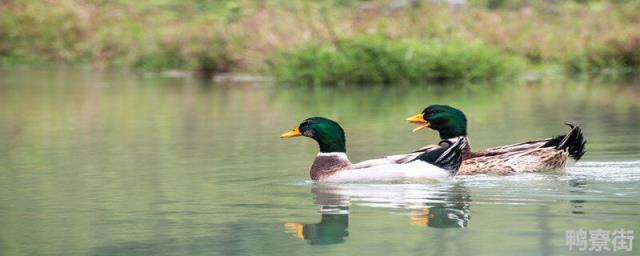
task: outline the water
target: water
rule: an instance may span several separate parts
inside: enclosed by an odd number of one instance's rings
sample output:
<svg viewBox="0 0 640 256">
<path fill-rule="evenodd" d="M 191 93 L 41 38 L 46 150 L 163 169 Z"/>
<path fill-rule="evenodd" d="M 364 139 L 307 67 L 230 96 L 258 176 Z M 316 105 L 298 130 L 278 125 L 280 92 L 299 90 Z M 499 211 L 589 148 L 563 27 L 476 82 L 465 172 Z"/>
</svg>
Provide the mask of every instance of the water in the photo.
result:
<svg viewBox="0 0 640 256">
<path fill-rule="evenodd" d="M 593 82 L 557 81 L 526 85 L 457 86 L 452 88 L 407 86 L 298 88 L 257 84 L 213 84 L 191 80 L 144 77 L 118 72 L 96 73 L 79 70 L 2 70 L 0 74 L 0 255 L 295 255 L 318 254 L 343 255 L 549 255 L 586 254 L 565 246 L 565 230 L 626 229 L 640 233 L 640 118 L 640 85 L 636 82 Z M 426 184 L 384 184 L 316 185 L 308 180 L 308 169 L 318 149 L 314 142 L 305 138 L 281 140 L 278 135 L 293 128 L 306 117 L 320 115 L 338 120 L 346 130 L 349 157 L 354 161 L 411 150 L 438 140 L 433 131 L 410 132 L 415 126 L 402 121 L 432 103 L 445 103 L 461 107 L 470 118 L 470 137 L 475 149 L 545 137 L 566 132 L 565 121 L 580 123 L 589 142 L 585 159 L 564 172 L 506 177 L 479 176 L 459 178 L 449 182 Z M 637 244 L 629 256 L 640 250 Z"/>
</svg>

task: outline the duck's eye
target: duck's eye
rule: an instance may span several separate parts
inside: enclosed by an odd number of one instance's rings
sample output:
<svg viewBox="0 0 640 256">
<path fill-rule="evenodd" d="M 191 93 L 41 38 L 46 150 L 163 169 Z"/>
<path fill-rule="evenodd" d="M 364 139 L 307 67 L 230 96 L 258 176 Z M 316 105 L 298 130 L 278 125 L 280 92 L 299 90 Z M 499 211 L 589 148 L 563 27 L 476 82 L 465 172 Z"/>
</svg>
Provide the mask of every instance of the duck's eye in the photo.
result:
<svg viewBox="0 0 640 256">
<path fill-rule="evenodd" d="M 309 123 L 309 121 L 305 121 L 301 123 L 300 126 L 300 127 L 304 127 L 308 125 Z"/>
</svg>

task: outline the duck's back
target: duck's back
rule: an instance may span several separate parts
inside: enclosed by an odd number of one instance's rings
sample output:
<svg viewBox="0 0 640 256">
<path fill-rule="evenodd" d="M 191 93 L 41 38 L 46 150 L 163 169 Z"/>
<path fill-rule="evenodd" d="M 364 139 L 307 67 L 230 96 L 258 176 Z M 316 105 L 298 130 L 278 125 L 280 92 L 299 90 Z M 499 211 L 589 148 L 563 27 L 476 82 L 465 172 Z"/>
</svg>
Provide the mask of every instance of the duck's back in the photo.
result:
<svg viewBox="0 0 640 256">
<path fill-rule="evenodd" d="M 541 172 L 564 168 L 569 160 L 578 161 L 585 153 L 585 147 L 586 141 L 579 126 L 568 124 L 572 129 L 565 135 L 560 135 L 552 138 L 492 148 L 477 153 L 473 153 L 474 156 L 470 158 L 465 158 L 457 174 L 458 175 L 490 174 L 501 175 L 508 175 L 520 173 Z"/>
<path fill-rule="evenodd" d="M 528 150 L 513 152 L 496 156 L 489 156 L 477 157 L 465 160 L 456 175 L 470 175 L 481 174 L 504 175 L 511 175 L 519 173 L 523 173 L 542 172 L 564 168 L 567 162 L 569 154 L 567 151 L 559 150 L 552 148 L 538 148 Z"/>
</svg>

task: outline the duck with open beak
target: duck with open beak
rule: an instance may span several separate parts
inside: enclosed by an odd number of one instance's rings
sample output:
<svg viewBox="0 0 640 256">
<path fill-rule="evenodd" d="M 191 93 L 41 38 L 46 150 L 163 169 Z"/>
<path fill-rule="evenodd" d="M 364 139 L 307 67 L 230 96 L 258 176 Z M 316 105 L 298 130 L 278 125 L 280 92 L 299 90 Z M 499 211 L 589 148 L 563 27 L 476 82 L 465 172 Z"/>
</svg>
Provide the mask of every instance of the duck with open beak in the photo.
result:
<svg viewBox="0 0 640 256">
<path fill-rule="evenodd" d="M 406 118 L 406 121 L 419 124 L 419 125 L 417 128 L 413 129 L 413 133 L 414 132 L 430 127 L 430 123 L 424 119 L 424 113 L 420 113 L 420 114 Z"/>
<path fill-rule="evenodd" d="M 570 158 L 576 161 L 580 159 L 585 152 L 585 140 L 580 128 L 568 123 L 571 129 L 568 133 L 545 139 L 536 140 L 484 149 L 479 151 L 472 151 L 469 142 L 463 151 L 464 160 L 457 175 L 487 174 L 506 175 L 521 173 L 541 172 L 552 170 L 563 169 Z M 412 131 L 421 130 L 428 127 L 438 132 L 441 141 L 436 145 L 428 145 L 406 156 L 420 152 L 428 152 L 444 145 L 451 144 L 463 137 L 468 143 L 467 132 L 467 120 L 465 114 L 459 109 L 446 105 L 430 105 L 419 114 L 406 119 L 406 121 L 420 125 Z M 405 156 L 402 160 L 410 159 Z"/>
</svg>

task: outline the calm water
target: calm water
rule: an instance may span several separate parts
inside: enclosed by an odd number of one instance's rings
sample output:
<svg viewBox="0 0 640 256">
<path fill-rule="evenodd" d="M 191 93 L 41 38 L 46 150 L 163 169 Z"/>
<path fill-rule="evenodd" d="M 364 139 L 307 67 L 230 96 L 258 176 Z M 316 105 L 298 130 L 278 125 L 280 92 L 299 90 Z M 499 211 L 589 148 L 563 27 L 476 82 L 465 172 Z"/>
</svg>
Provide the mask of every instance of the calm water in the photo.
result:
<svg viewBox="0 0 640 256">
<path fill-rule="evenodd" d="M 446 89 L 438 87 L 387 87 L 297 88 L 244 84 L 213 84 L 181 79 L 146 78 L 124 73 L 95 73 L 84 71 L 0 70 L 0 255 L 295 255 L 318 254 L 345 255 L 548 255 L 585 254 L 569 250 L 565 243 L 565 230 L 626 228 L 640 234 L 640 83 L 625 83 L 556 81 L 527 85 L 466 86 Z M 568 131 L 562 123 L 569 120 L 581 124 L 589 142 L 585 159 L 565 172 L 507 177 L 475 176 L 437 184 L 396 184 L 316 185 L 308 181 L 308 169 L 318 149 L 314 142 L 304 138 L 281 140 L 278 135 L 293 128 L 305 117 L 320 115 L 338 120 L 347 132 L 348 152 L 352 162 L 414 149 L 438 139 L 432 131 L 410 132 L 415 127 L 402 120 L 432 103 L 446 103 L 460 107 L 468 114 L 472 144 L 477 148 L 546 137 Z M 638 238 L 629 256 L 640 251 Z"/>
</svg>

